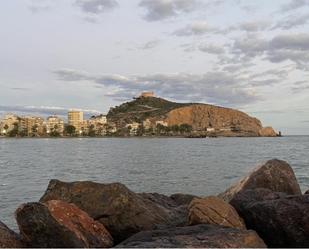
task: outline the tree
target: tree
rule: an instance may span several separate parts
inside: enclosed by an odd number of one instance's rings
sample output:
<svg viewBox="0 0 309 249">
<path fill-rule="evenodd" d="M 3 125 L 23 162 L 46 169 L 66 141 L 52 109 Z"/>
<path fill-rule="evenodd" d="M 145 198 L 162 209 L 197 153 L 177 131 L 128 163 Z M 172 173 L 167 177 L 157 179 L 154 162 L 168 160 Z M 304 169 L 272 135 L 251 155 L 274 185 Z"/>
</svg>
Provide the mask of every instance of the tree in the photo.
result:
<svg viewBox="0 0 309 249">
<path fill-rule="evenodd" d="M 95 137 L 96 134 L 94 125 L 92 123 L 89 128 L 88 136 L 89 135 L 91 137 Z"/>
<path fill-rule="evenodd" d="M 31 131 L 33 136 L 36 136 L 38 131 L 38 125 L 36 124 L 32 126 Z"/>
<path fill-rule="evenodd" d="M 192 130 L 192 126 L 187 124 L 182 124 L 179 126 L 179 130 L 181 134 L 188 133 L 190 133 Z"/>
<path fill-rule="evenodd" d="M 76 134 L 76 130 L 75 126 L 71 125 L 67 125 L 65 128 L 65 133 L 70 136 L 72 136 Z"/>
<path fill-rule="evenodd" d="M 12 125 L 14 126 L 12 130 L 9 131 L 8 136 L 11 137 L 16 137 L 18 134 L 19 125 L 18 122 L 16 122 Z"/>
</svg>

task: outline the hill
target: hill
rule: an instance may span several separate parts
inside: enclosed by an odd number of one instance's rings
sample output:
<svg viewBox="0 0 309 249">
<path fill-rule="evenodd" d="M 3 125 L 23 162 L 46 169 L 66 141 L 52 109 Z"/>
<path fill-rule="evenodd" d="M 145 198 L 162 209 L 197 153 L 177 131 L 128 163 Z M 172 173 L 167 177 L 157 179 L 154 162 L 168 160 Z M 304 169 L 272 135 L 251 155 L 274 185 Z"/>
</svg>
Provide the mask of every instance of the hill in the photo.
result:
<svg viewBox="0 0 309 249">
<path fill-rule="evenodd" d="M 169 127 L 179 126 L 185 124 L 192 127 L 192 132 L 196 134 L 212 134 L 217 136 L 276 136 L 276 134 L 271 127 L 264 128 L 259 120 L 243 112 L 234 109 L 221 107 L 207 104 L 193 103 L 176 103 L 161 98 L 153 97 L 141 97 L 129 102 L 125 103 L 110 109 L 110 110 L 107 116 L 108 120 L 117 124 L 117 127 L 122 128 L 131 123 L 138 123 L 143 124 L 144 121 L 148 121 L 149 125 L 155 128 L 158 122 L 162 123 Z"/>
</svg>

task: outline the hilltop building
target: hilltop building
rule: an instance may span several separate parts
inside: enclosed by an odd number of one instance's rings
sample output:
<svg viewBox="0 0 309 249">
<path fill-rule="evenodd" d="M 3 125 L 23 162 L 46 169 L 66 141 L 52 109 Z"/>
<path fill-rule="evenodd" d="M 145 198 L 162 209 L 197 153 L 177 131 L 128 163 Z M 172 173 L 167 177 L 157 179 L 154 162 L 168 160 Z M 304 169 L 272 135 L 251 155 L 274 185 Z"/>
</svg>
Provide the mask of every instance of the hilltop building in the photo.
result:
<svg viewBox="0 0 309 249">
<path fill-rule="evenodd" d="M 76 130 L 76 133 L 81 133 L 81 130 L 84 119 L 83 116 L 83 112 L 81 111 L 72 110 L 68 112 L 68 124 L 74 126 Z"/>
<path fill-rule="evenodd" d="M 146 92 L 142 92 L 139 97 L 142 98 L 154 97 L 155 95 L 153 91 L 144 91 Z"/>
</svg>

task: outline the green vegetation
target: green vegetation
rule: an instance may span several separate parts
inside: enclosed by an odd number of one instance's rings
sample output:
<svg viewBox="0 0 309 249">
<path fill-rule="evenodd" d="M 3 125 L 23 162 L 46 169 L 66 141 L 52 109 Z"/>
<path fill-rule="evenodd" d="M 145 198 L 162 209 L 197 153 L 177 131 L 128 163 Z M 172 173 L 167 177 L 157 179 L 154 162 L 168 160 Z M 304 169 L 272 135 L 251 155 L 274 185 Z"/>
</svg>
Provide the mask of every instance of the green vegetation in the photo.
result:
<svg viewBox="0 0 309 249">
<path fill-rule="evenodd" d="M 76 135 L 76 130 L 75 126 L 71 125 L 67 125 L 65 128 L 64 133 L 70 136 L 72 136 Z"/>
<path fill-rule="evenodd" d="M 146 98 L 138 98 L 130 102 L 125 103 L 110 109 L 106 117 L 113 122 L 124 125 L 129 123 L 136 122 L 140 123 L 144 120 L 151 117 L 159 117 L 164 115 L 173 109 L 191 105 L 190 103 L 178 103 L 172 102 L 161 98 L 151 97 Z"/>
</svg>

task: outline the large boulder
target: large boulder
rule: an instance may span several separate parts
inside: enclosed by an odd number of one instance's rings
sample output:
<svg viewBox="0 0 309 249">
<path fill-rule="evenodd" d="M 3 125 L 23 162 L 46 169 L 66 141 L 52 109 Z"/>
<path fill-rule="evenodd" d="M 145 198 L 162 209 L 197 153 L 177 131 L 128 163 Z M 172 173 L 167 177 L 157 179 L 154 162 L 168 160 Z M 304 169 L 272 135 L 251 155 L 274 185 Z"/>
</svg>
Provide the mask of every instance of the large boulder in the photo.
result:
<svg viewBox="0 0 309 249">
<path fill-rule="evenodd" d="M 234 207 L 224 201 L 220 198 L 214 196 L 210 196 L 205 198 L 195 198 L 190 204 L 188 208 L 189 209 L 188 220 L 189 225 L 206 224 L 215 224 L 227 227 L 232 227 L 236 228 L 245 229 L 246 228 L 243 221 L 239 216 L 237 212 Z"/>
<path fill-rule="evenodd" d="M 173 228 L 165 230 L 154 230 L 141 232 L 131 237 L 120 244 L 116 247 L 123 248 L 228 248 L 264 248 L 266 247 L 262 239 L 253 231 L 245 230 L 241 230 L 233 228 L 227 228 L 215 225 L 207 225 L 203 224 L 201 225 Z"/>
<path fill-rule="evenodd" d="M 240 215 L 245 221 L 248 228 L 256 231 L 264 240 L 267 245 L 271 247 L 309 247 L 309 195 L 303 195 L 291 196 L 281 193 L 271 193 L 270 190 L 257 189 L 255 190 L 248 190 L 238 194 L 231 202 Z"/>
<path fill-rule="evenodd" d="M 263 188 L 269 189 L 275 192 L 281 192 L 286 193 L 292 195 L 296 195 L 301 194 L 301 190 L 298 183 L 294 173 L 291 167 L 287 162 L 276 159 L 272 159 L 257 167 L 248 175 L 232 186 L 224 192 L 218 195 L 226 201 L 232 200 L 235 195 L 240 192 L 248 189 Z"/>
<path fill-rule="evenodd" d="M 100 222 L 111 232 L 115 242 L 119 242 L 140 231 L 149 230 L 164 226 L 176 226 L 178 222 L 182 224 L 186 216 L 183 211 L 176 208 L 177 204 L 172 204 L 172 200 L 167 199 L 161 195 L 150 194 L 146 196 L 143 194 L 137 194 L 131 191 L 125 186 L 119 183 L 107 184 L 103 184 L 91 182 L 79 182 L 67 183 L 56 180 L 52 180 L 50 183 L 46 192 L 40 201 L 44 202 L 57 199 L 76 204 L 81 209 L 88 213 L 91 217 Z M 181 218 L 181 213 L 183 213 Z"/>
<path fill-rule="evenodd" d="M 1 222 L 0 223 L 0 248 L 19 248 L 24 247 L 24 246 L 20 239 L 19 235 L 14 232 L 7 227 L 6 225 Z"/>
<path fill-rule="evenodd" d="M 20 206 L 16 211 L 16 219 L 21 233 L 22 239 L 29 247 L 56 248 L 64 248 L 68 247 L 75 248 L 110 248 L 113 244 L 112 237 L 102 224 L 95 221 L 84 212 L 74 205 L 63 202 L 63 201 L 54 200 L 43 203 L 30 203 Z"/>
<path fill-rule="evenodd" d="M 247 206 L 250 204 L 261 201 L 279 199 L 279 198 L 287 196 L 287 194 L 286 193 L 278 192 L 273 192 L 272 190 L 263 188 L 258 188 L 254 189 L 248 189 L 240 192 L 236 194 L 230 202 L 231 205 L 235 208 L 238 213 L 239 214 L 243 214 L 243 211 L 246 210 Z"/>
</svg>

